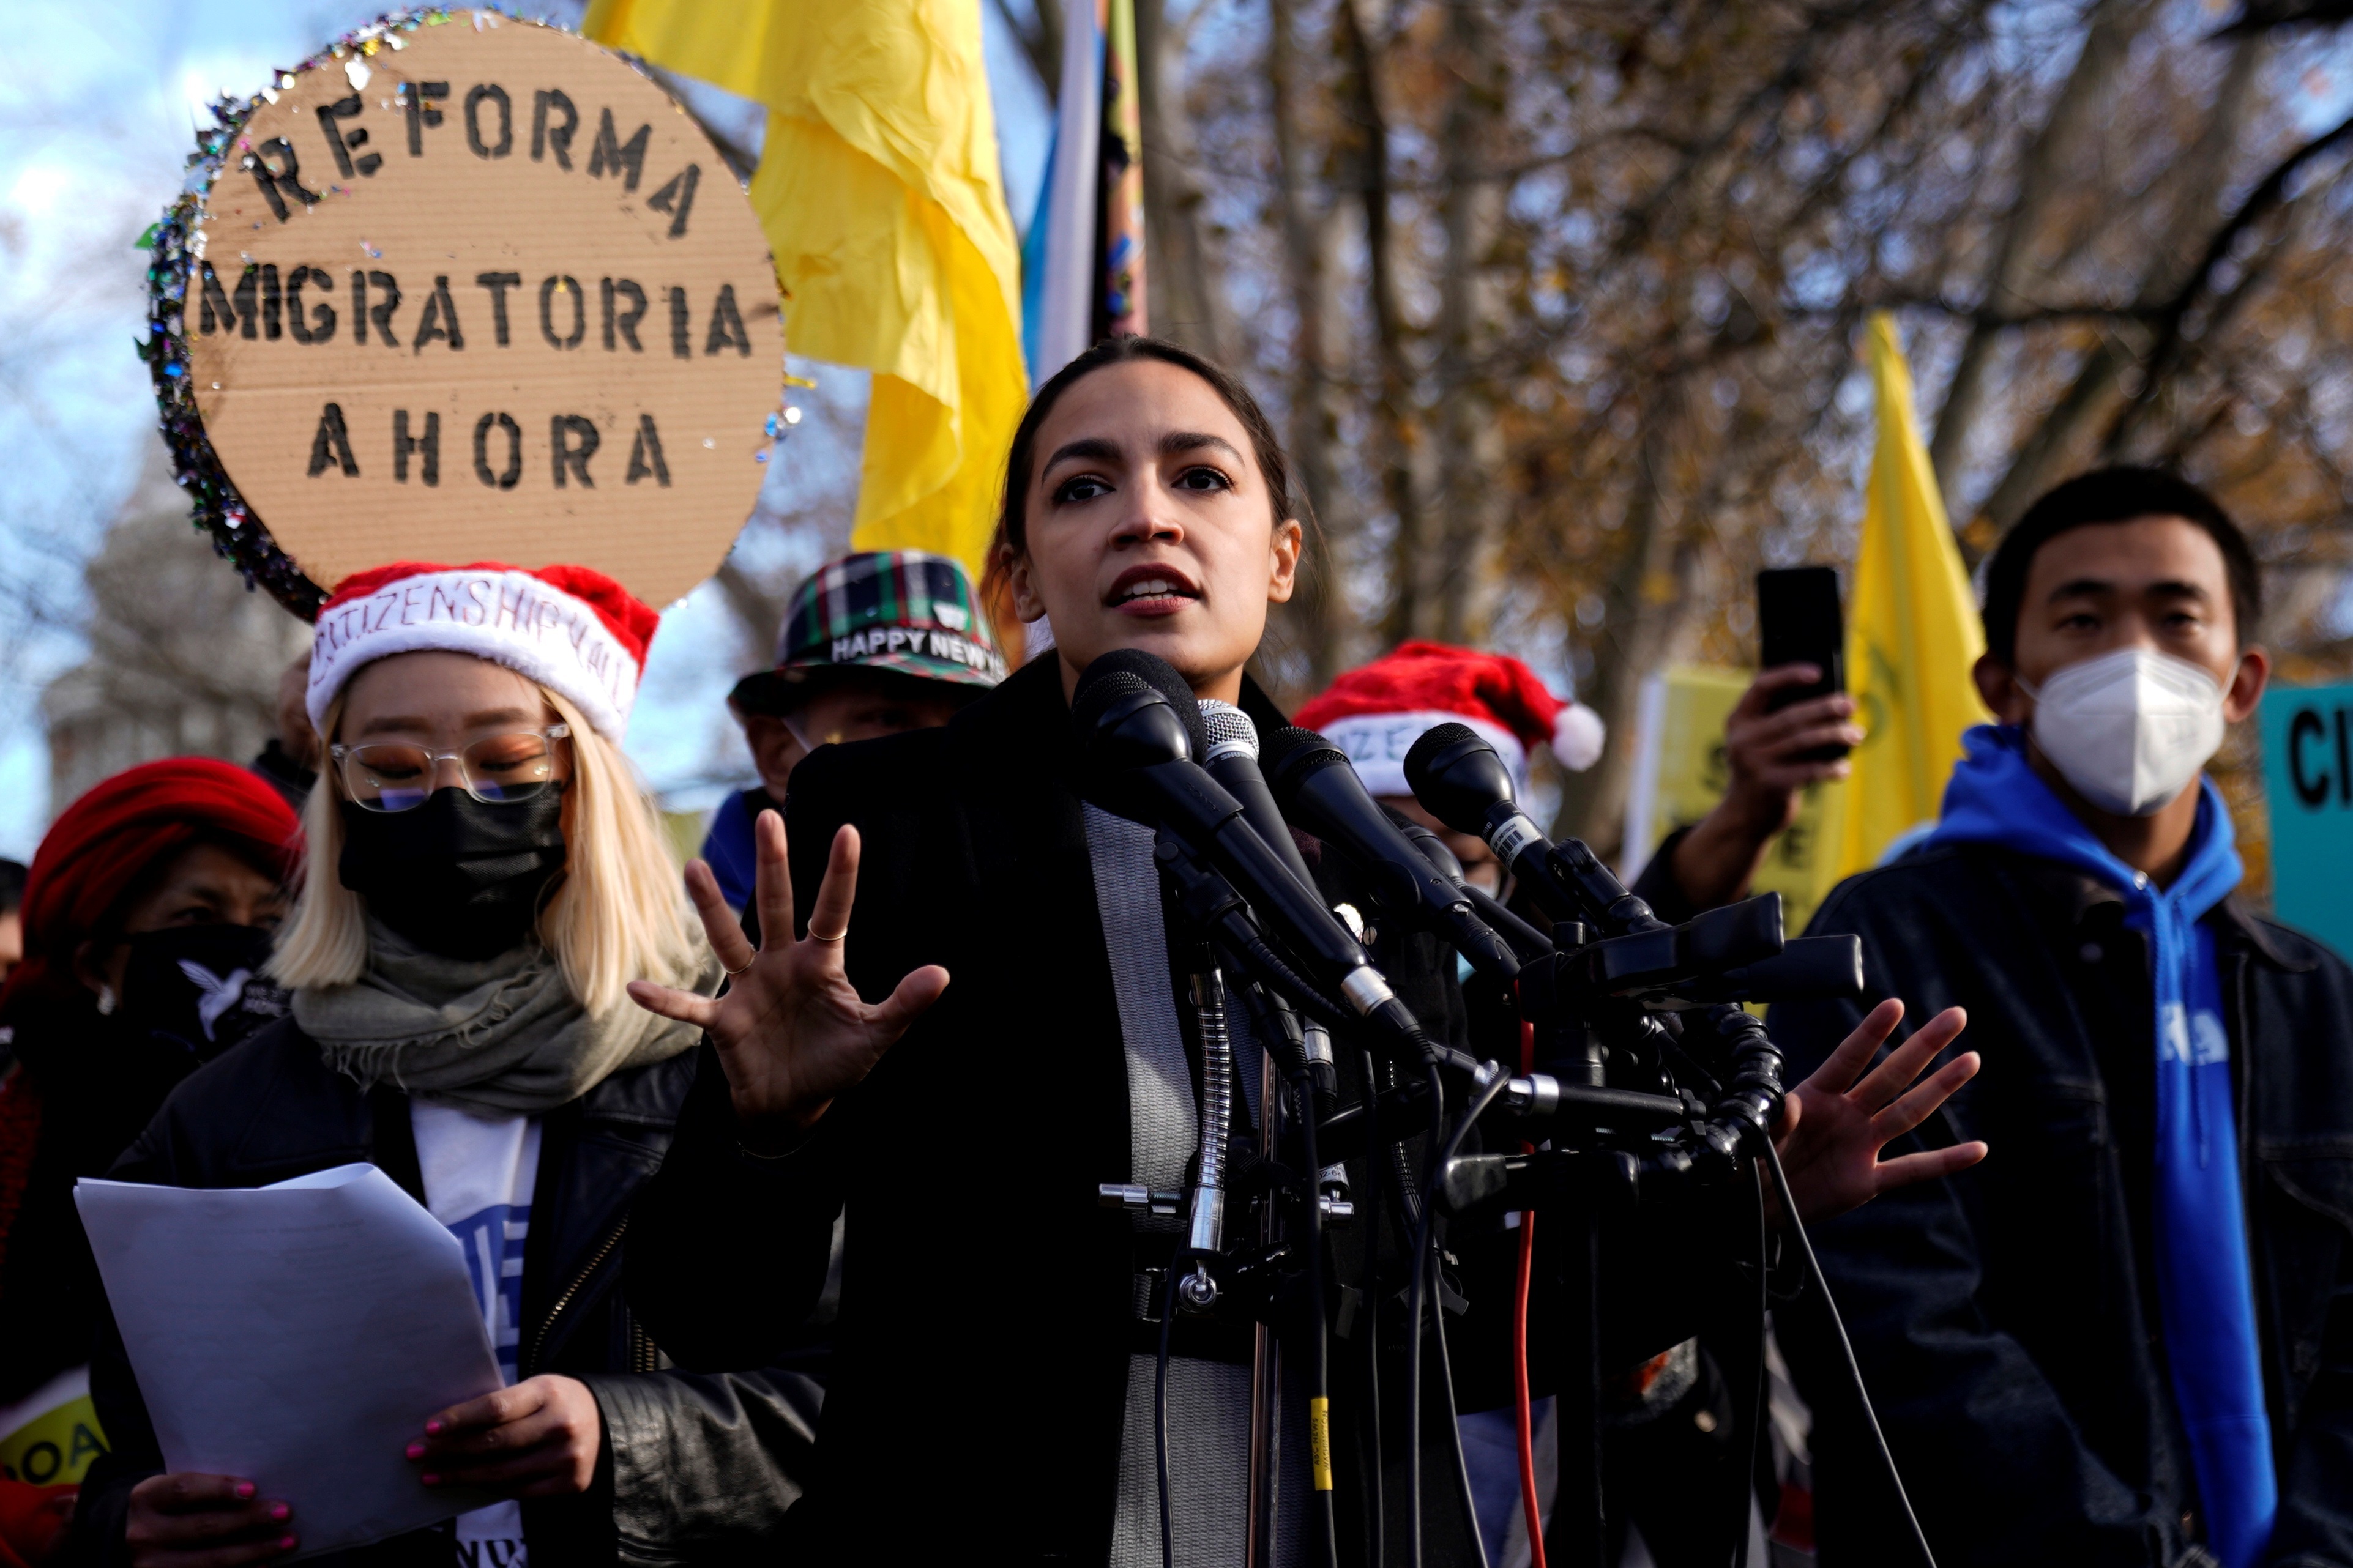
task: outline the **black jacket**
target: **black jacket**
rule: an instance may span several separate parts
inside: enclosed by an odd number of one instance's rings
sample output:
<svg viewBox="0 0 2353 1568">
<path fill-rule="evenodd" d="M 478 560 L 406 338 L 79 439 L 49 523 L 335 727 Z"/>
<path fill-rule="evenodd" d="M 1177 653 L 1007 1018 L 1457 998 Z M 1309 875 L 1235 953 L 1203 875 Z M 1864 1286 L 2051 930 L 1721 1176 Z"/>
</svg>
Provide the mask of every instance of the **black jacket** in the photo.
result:
<svg viewBox="0 0 2353 1568">
<path fill-rule="evenodd" d="M 544 1118 L 523 1279 L 521 1375 L 554 1373 L 576 1377 L 594 1392 L 605 1427 L 595 1486 L 580 1498 L 523 1503 L 532 1561 L 540 1564 L 726 1563 L 757 1556 L 757 1541 L 797 1499 L 821 1395 L 816 1383 L 791 1372 L 690 1373 L 664 1368 L 660 1352 L 629 1314 L 618 1291 L 618 1254 L 631 1200 L 660 1163 L 694 1070 L 692 1054 L 617 1073 Z M 366 1094 L 324 1065 L 320 1049 L 290 1019 L 273 1025 L 185 1080 L 111 1173 L 116 1179 L 206 1188 L 259 1186 L 343 1163 L 370 1161 L 423 1202 L 406 1098 L 386 1087 Z M 92 1466 L 75 1525 L 83 1561 L 122 1563 L 129 1490 L 164 1467 L 143 1405 L 110 1318 L 92 1366 L 92 1391 L 112 1452 Z M 434 1530 L 318 1562 L 448 1566 L 452 1550 L 445 1532 Z"/>
<path fill-rule="evenodd" d="M 1054 661 L 1039 660 L 937 729 L 817 752 L 796 768 L 787 812 L 797 911 L 804 921 L 837 826 L 858 826 L 864 847 L 845 962 L 860 994 L 877 1000 L 921 963 L 944 963 L 953 979 L 944 996 L 787 1157 L 761 1160 L 741 1151 L 723 1079 L 710 1050 L 670 1158 L 636 1211 L 627 1263 L 630 1305 L 683 1365 L 756 1364 L 819 1288 L 833 1217 L 848 1205 L 836 1361 L 810 1492 L 786 1535 L 812 1561 L 954 1561 L 985 1541 L 993 1562 L 1101 1563 L 1111 1541 L 1129 1353 L 1144 1349 L 1133 1291 L 1144 1248 L 1124 1215 L 1098 1206 L 1097 1184 L 1129 1179 L 1128 1081 L 1076 781 L 1077 752 Z M 1510 1237 L 1498 1226 L 1490 1240 L 1449 1234 L 1471 1310 L 1451 1326 L 1453 1366 L 1465 1409 L 1504 1402 Z M 1342 1231 L 1332 1290 L 1333 1442 L 1344 1556 L 1363 1525 L 1365 1457 L 1355 1445 L 1365 1314 L 1350 1312 L 1364 1239 Z M 1456 1503 L 1439 1397 L 1425 1399 L 1425 1498 L 1432 1564 L 1476 1560 Z M 1462 1001 L 1429 942 L 1411 973 L 1391 970 L 1400 993 L 1436 1031 L 1462 1028 Z M 1692 1332 L 1654 1310 L 1608 1326 L 1631 1360 Z M 1691 1312 L 1708 1289 L 1678 1267 L 1625 1269 Z M 1389 1540 L 1402 1540 L 1401 1427 L 1386 1438 Z M 1284 720 L 1251 685 L 1242 704 L 1262 728 Z M 1539 1265 L 1535 1321 L 1553 1322 L 1549 1262 Z M 1555 1335 L 1538 1332 L 1535 1378 L 1547 1380 Z M 1390 1388 L 1381 1408 L 1394 1424 L 1403 1391 Z M 1356 1196 L 1365 1202 L 1372 1173 L 1357 1163 Z M 1401 1250 L 1385 1224 L 1383 1254 Z M 1384 1353 L 1404 1337 L 1384 1327 Z"/>
<path fill-rule="evenodd" d="M 2155 1121 L 2151 983 L 2146 938 L 2123 927 L 2117 896 L 2067 868 L 1995 847 L 1926 850 L 1843 883 L 1822 906 L 1811 931 L 1861 936 L 1873 994 L 1859 1003 L 1778 1006 L 1770 1024 L 1798 1078 L 1811 1070 L 1878 998 L 1901 996 L 1910 1026 L 1957 1004 L 1970 1014 L 1959 1047 L 1982 1053 L 1983 1069 L 1918 1135 L 1937 1145 L 1981 1137 L 1992 1151 L 1983 1164 L 1951 1180 L 1904 1189 L 1819 1228 L 1814 1240 L 1908 1490 L 1941 1564 L 2145 1568 L 2198 1562 L 2195 1485 L 2172 1401 L 2151 1266 L 2149 1186 Z M 2224 986 L 2256 1310 L 2282 1502 L 2266 1564 L 2353 1566 L 2353 971 L 2316 943 L 2227 901 L 2210 916 Z M 1827 1567 L 1893 1561 L 1898 1540 L 1823 1318 L 1784 1313 L 1782 1341 L 1818 1418 L 1819 1540 Z"/>
<path fill-rule="evenodd" d="M 135 1032 L 97 1014 L 84 993 L 59 1004 L 26 1010 L 16 1025 L 16 1075 L 6 1092 L 28 1091 L 40 1101 L 39 1121 L 26 1180 L 14 1216 L 0 1215 L 0 1400 L 1 1407 L 29 1395 L 58 1373 L 87 1363 L 103 1294 L 71 1195 L 77 1179 L 104 1174 L 156 1112 L 173 1089 L 199 1065 L 199 1058 L 174 1038 Z M 0 1075 L 7 1071 L 6 1051 L 0 1049 Z"/>
</svg>

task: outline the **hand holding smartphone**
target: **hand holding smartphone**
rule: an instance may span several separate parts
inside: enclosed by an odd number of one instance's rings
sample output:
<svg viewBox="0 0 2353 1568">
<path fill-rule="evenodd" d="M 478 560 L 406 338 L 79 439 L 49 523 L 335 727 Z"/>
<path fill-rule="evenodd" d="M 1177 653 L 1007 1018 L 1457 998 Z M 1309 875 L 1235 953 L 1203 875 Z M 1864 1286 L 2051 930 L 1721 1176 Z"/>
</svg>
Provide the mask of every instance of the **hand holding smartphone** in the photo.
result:
<svg viewBox="0 0 2353 1568">
<path fill-rule="evenodd" d="M 1769 695 L 1768 709 L 1777 711 L 1794 704 L 1844 691 L 1844 633 L 1837 574 L 1829 565 L 1763 570 L 1757 575 L 1760 668 L 1767 670 L 1799 663 L 1814 665 L 1821 673 L 1814 682 L 1786 685 Z M 1847 756 L 1850 747 L 1829 744 L 1803 752 L 1792 761 L 1830 762 Z"/>
</svg>

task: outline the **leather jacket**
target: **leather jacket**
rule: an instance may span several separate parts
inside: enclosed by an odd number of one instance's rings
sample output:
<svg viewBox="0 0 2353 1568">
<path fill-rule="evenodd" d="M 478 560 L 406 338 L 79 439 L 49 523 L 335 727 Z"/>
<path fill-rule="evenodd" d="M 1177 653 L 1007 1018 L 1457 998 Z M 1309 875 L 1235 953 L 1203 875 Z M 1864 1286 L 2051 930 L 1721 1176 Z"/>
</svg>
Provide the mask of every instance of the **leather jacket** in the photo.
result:
<svg viewBox="0 0 2353 1568">
<path fill-rule="evenodd" d="M 1970 1016 L 1957 1048 L 1981 1052 L 1982 1072 L 1914 1136 L 1927 1145 L 1986 1139 L 1990 1157 L 1959 1176 L 1890 1193 L 1815 1231 L 1821 1263 L 1910 1496 L 1940 1563 L 2156 1568 L 2212 1563 L 2200 1537 L 2195 1481 L 2174 1407 L 2152 1265 L 2150 1193 L 2156 1095 L 2151 982 L 2146 937 L 2124 927 L 2117 895 L 2068 868 L 1997 847 L 1926 849 L 1841 884 L 1816 916 L 1811 932 L 1860 935 L 1871 994 L 1857 1002 L 1778 1005 L 1769 1024 L 1800 1080 L 1880 998 L 1902 997 L 1910 1026 L 1957 1005 Z M 2313 941 L 2252 914 L 2233 898 L 2208 915 L 2222 978 L 2260 1347 L 2281 1500 L 2267 1568 L 2353 1566 L 2353 977 L 2344 962 Z M 1781 1342 L 1815 1415 L 1818 1539 L 1824 1565 L 1889 1562 L 1904 1540 L 1826 1319 L 1803 1308 L 1780 1315 Z"/>
<path fill-rule="evenodd" d="M 666 1153 L 697 1060 L 693 1053 L 616 1073 L 545 1118 L 524 1273 L 520 1373 L 575 1376 L 594 1393 L 604 1425 L 596 1479 L 585 1496 L 522 1504 L 532 1561 L 539 1564 L 729 1563 L 749 1558 L 797 1498 L 823 1393 L 812 1378 L 785 1370 L 678 1372 L 626 1308 L 618 1285 L 630 1202 Z M 371 1161 L 421 1202 L 423 1194 L 406 1096 L 386 1086 L 366 1093 L 325 1066 L 319 1048 L 290 1018 L 269 1026 L 185 1080 L 111 1172 L 113 1179 L 212 1188 L 258 1186 L 353 1162 Z M 122 1563 L 129 1491 L 164 1465 L 111 1315 L 101 1323 L 91 1388 L 112 1451 L 94 1464 L 81 1493 L 75 1539 L 83 1562 Z M 454 1557 L 448 1531 L 437 1529 L 316 1560 L 322 1563 L 448 1565 Z"/>
</svg>

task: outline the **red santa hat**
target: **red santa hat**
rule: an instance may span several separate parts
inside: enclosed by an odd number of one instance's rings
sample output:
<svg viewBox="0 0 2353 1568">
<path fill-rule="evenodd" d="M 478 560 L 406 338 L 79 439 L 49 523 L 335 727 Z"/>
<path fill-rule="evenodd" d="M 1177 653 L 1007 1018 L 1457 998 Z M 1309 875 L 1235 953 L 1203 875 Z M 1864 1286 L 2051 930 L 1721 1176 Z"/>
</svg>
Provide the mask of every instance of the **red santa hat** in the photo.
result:
<svg viewBox="0 0 2353 1568">
<path fill-rule="evenodd" d="M 622 741 L 659 615 L 611 578 L 586 567 L 557 564 L 531 571 L 490 562 L 458 566 L 404 561 L 353 574 L 341 582 L 318 613 L 306 704 L 311 724 L 324 735 L 326 710 L 357 670 L 371 661 L 398 653 L 432 649 L 470 654 L 507 667 L 570 700 L 596 731 L 617 745 Z"/>
<path fill-rule="evenodd" d="M 1341 675 L 1329 689 L 1298 710 L 1294 721 L 1329 738 L 1347 754 L 1369 790 L 1377 795 L 1409 795 L 1403 760 L 1421 733 L 1443 722 L 1463 722 L 1490 741 L 1509 765 L 1525 794 L 1529 748 L 1546 745 L 1565 766 L 1580 772 L 1599 759 L 1605 736 L 1604 724 L 1593 709 L 1556 697 L 1526 664 L 1508 656 L 1425 641 L 1411 641 L 1379 659 Z"/>
</svg>

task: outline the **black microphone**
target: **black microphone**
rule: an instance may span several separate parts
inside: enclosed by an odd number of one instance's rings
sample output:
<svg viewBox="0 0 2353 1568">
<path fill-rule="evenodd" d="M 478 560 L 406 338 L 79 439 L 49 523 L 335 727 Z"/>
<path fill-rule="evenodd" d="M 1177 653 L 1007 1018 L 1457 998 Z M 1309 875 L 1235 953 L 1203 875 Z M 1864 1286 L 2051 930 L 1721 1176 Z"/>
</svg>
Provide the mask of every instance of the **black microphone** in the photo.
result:
<svg viewBox="0 0 2353 1568">
<path fill-rule="evenodd" d="M 1517 977 L 1521 963 L 1510 946 L 1473 912 L 1470 902 L 1399 830 L 1366 789 L 1344 753 L 1322 735 L 1293 725 L 1262 741 L 1271 783 L 1287 815 L 1360 862 L 1376 904 L 1392 921 L 1434 931 L 1454 946 L 1478 971 L 1507 984 Z"/>
<path fill-rule="evenodd" d="M 1554 954 L 1556 943 L 1467 878 L 1459 858 L 1438 835 L 1417 822 L 1398 822 L 1398 829 L 1430 862 L 1465 898 L 1481 919 L 1509 942 L 1524 964 Z"/>
<path fill-rule="evenodd" d="M 1194 736 L 1205 738 L 1197 705 L 1172 666 L 1140 649 L 1121 649 L 1101 656 L 1082 676 L 1071 706 L 1087 758 L 1091 789 L 1108 809 L 1174 833 L 1227 879 L 1262 919 L 1274 923 L 1290 947 L 1358 1014 L 1380 1024 L 1427 1058 L 1432 1048 L 1412 1015 L 1397 998 L 1356 940 L 1244 820 L 1243 805 L 1195 762 Z M 1172 684 L 1184 699 L 1181 710 L 1168 690 Z"/>
<path fill-rule="evenodd" d="M 1201 765 L 1243 805 L 1245 819 L 1320 903 L 1322 896 L 1294 838 L 1277 806 L 1259 766 L 1260 742 L 1255 722 L 1237 706 L 1217 700 L 1200 700 L 1197 705 L 1209 742 Z M 1328 1095 L 1336 1090 L 1336 1065 L 1327 1031 L 1322 1023 L 1310 1018 L 1279 1026 L 1298 1030 L 1302 1053 L 1318 1088 Z"/>
<path fill-rule="evenodd" d="M 1558 847 L 1550 842 L 1516 805 L 1511 773 L 1490 742 L 1465 724 L 1445 722 L 1424 732 L 1409 751 L 1404 768 L 1409 787 L 1423 806 L 1451 828 L 1484 838 L 1504 863 L 1526 883 L 1555 920 L 1591 918 L 1607 931 L 1628 932 L 1666 929 L 1644 901 L 1629 892 L 1583 843 L 1573 839 Z"/>
<path fill-rule="evenodd" d="M 1255 723 L 1238 706 L 1215 700 L 1203 700 L 1198 705 L 1208 745 L 1197 760 L 1243 807 L 1246 820 L 1311 892 L 1318 887 L 1268 786 L 1260 766 L 1261 742 Z"/>
</svg>

